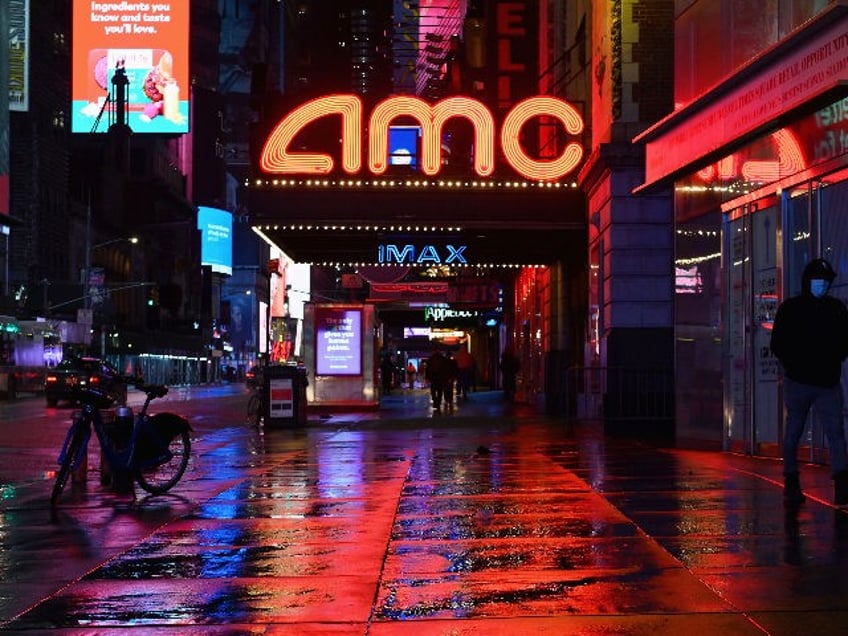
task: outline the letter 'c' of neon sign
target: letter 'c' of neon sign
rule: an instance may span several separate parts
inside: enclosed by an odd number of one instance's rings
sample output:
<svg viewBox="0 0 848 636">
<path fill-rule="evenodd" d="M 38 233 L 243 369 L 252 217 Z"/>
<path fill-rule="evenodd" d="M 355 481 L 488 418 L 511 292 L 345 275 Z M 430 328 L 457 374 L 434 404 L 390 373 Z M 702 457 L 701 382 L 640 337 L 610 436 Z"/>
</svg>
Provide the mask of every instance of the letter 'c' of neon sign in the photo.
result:
<svg viewBox="0 0 848 636">
<path fill-rule="evenodd" d="M 429 177 L 437 174 L 441 168 L 441 134 L 444 124 L 453 117 L 462 117 L 470 122 L 474 130 L 474 170 L 481 176 L 491 175 L 495 167 L 495 123 L 490 110 L 477 100 L 465 97 L 451 97 L 432 104 L 412 96 L 392 96 L 378 103 L 371 114 L 369 122 L 369 170 L 376 175 L 384 173 L 388 166 L 388 132 L 390 123 L 398 117 L 414 118 L 422 126 L 422 172 Z M 314 99 L 298 107 L 283 118 L 267 138 L 260 157 L 260 167 L 265 173 L 322 175 L 330 173 L 334 166 L 333 158 L 326 153 L 290 152 L 289 146 L 298 133 L 311 122 L 329 115 L 342 115 L 341 167 L 348 174 L 358 173 L 362 164 L 362 102 L 356 95 L 331 95 Z M 534 180 L 555 180 L 575 169 L 583 156 L 583 148 L 576 142 L 568 143 L 560 156 L 552 160 L 538 160 L 527 156 L 519 140 L 521 128 L 534 117 L 552 117 L 560 121 L 569 135 L 578 135 L 583 129 L 583 119 L 570 104 L 554 97 L 536 96 L 524 100 L 515 105 L 505 117 L 500 135 L 501 149 L 506 160 L 513 169 L 526 178 Z"/>
</svg>

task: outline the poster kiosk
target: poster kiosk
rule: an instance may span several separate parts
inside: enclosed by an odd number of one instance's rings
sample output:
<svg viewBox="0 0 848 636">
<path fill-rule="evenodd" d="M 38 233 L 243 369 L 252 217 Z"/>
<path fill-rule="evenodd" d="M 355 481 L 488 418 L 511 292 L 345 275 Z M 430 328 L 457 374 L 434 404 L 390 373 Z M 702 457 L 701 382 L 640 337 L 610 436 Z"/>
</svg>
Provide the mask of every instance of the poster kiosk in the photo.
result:
<svg viewBox="0 0 848 636">
<path fill-rule="evenodd" d="M 376 384 L 375 352 L 376 312 L 373 304 L 329 304 L 305 303 L 304 308 L 303 334 L 304 352 L 304 364 L 310 371 L 311 379 L 306 389 L 306 394 L 310 406 L 329 408 L 376 409 L 379 405 L 379 395 Z"/>
</svg>

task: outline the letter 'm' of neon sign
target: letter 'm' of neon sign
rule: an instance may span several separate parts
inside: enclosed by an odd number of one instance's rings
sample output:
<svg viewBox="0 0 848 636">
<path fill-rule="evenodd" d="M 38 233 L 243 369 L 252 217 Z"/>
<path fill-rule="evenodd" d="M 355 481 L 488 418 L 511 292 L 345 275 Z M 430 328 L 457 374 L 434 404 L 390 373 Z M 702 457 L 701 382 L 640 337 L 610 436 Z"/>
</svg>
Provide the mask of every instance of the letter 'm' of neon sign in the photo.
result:
<svg viewBox="0 0 848 636">
<path fill-rule="evenodd" d="M 371 114 L 369 122 L 368 167 L 373 174 L 383 174 L 388 166 L 388 132 L 391 122 L 400 117 L 408 117 L 416 120 L 422 127 L 422 172 L 428 176 L 435 176 L 441 169 L 441 133 L 446 122 L 455 117 L 466 118 L 474 129 L 474 170 L 481 176 L 491 175 L 495 167 L 495 124 L 491 111 L 479 101 L 465 97 L 451 97 L 432 104 L 412 96 L 392 96 L 378 103 Z M 325 175 L 334 169 L 333 158 L 325 153 L 291 152 L 289 146 L 298 133 L 311 122 L 329 115 L 340 115 L 342 119 L 341 167 L 348 174 L 356 174 L 362 167 L 362 102 L 356 95 L 345 94 L 320 97 L 301 105 L 282 119 L 267 138 L 260 157 L 260 167 L 266 173 Z M 555 180 L 574 170 L 582 159 L 583 147 L 575 142 L 568 143 L 558 158 L 541 160 L 528 157 L 521 144 L 520 134 L 524 124 L 536 117 L 552 117 L 559 121 L 569 135 L 577 135 L 583 131 L 582 117 L 568 102 L 550 96 L 535 96 L 521 101 L 511 109 L 504 120 L 500 134 L 500 146 L 506 160 L 513 169 L 526 178 L 536 180 Z"/>
</svg>

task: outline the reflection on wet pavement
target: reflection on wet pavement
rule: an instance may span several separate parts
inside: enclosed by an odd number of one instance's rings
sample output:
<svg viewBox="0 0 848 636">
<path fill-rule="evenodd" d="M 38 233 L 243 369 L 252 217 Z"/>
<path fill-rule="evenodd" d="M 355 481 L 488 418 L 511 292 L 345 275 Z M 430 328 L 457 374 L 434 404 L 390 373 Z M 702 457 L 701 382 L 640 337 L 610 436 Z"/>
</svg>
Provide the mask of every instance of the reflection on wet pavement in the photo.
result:
<svg viewBox="0 0 848 636">
<path fill-rule="evenodd" d="M 621 440 L 608 440 L 594 427 L 568 429 L 531 411 L 510 411 L 481 397 L 478 411 L 468 404 L 451 419 L 337 418 L 296 431 L 223 428 L 200 435 L 193 467 L 179 500 L 116 511 L 112 500 L 92 492 L 61 510 L 67 523 L 46 526 L 37 519 L 45 509 L 4 509 L 7 550 L 16 551 L 21 583 L 28 581 L 24 556 L 44 562 L 61 561 L 70 549 L 88 551 L 94 565 L 73 575 L 4 627 L 18 631 L 60 628 L 86 633 L 135 628 L 141 633 L 184 633 L 428 634 L 773 634 L 840 633 L 848 626 L 848 539 L 845 515 L 814 499 L 787 516 L 782 504 L 778 464 L 726 454 L 659 449 Z M 826 499 L 826 471 L 821 469 L 809 487 Z"/>
</svg>

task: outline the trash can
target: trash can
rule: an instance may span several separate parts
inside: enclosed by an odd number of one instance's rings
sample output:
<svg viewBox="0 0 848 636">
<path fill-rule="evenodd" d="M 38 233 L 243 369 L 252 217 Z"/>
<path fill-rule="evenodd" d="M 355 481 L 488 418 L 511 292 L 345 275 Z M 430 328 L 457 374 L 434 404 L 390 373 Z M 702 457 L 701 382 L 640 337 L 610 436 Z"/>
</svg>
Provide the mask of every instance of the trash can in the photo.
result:
<svg viewBox="0 0 848 636">
<path fill-rule="evenodd" d="M 304 367 L 292 365 L 270 365 L 265 368 L 263 381 L 266 398 L 265 403 L 265 425 L 270 427 L 303 426 L 307 423 L 306 408 L 306 399 L 307 373 Z"/>
</svg>

